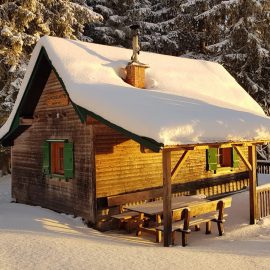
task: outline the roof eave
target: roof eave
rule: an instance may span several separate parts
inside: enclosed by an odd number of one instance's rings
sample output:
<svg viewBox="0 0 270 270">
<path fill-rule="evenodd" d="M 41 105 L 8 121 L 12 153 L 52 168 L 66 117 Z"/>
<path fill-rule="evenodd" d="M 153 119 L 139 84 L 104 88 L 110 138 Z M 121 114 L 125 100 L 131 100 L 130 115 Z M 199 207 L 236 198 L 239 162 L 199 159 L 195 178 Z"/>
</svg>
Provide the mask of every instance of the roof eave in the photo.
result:
<svg viewBox="0 0 270 270">
<path fill-rule="evenodd" d="M 8 132 L 4 137 L 0 139 L 0 143 L 4 146 L 12 146 L 16 138 L 26 130 L 30 126 L 21 126 L 19 121 L 20 117 L 25 116 L 32 117 L 37 104 L 45 84 L 52 69 L 54 71 L 61 85 L 68 96 L 74 109 L 77 113 L 82 123 L 86 122 L 86 116 L 88 115 L 108 126 L 115 129 L 141 144 L 145 147 L 150 149 L 154 152 L 158 152 L 162 149 L 163 145 L 150 138 L 144 137 L 131 132 L 115 124 L 110 122 L 104 118 L 74 103 L 70 98 L 64 82 L 53 65 L 44 47 L 41 47 L 40 51 L 24 93 L 12 122 L 11 126 Z M 35 90 L 35 99 L 31 99 L 31 110 L 27 109 L 26 114 L 28 115 L 24 115 L 25 105 L 29 108 L 28 97 L 30 91 L 32 95 L 31 89 L 34 88 Z M 46 69 L 47 67 L 46 74 L 42 74 L 43 82 L 39 80 L 35 80 L 35 78 L 40 71 Z M 40 82 L 39 87 L 32 86 L 36 81 Z M 43 63 L 46 62 L 46 65 Z"/>
<path fill-rule="evenodd" d="M 174 145 L 165 145 L 163 148 L 163 150 L 173 151 L 188 150 L 193 150 L 215 148 L 226 148 L 236 146 L 243 146 L 245 147 L 255 145 L 262 145 L 270 142 L 270 138 L 269 140 L 261 140 L 257 139 L 259 140 L 235 141 L 227 141 L 219 142 L 199 143 L 192 144 Z"/>
</svg>

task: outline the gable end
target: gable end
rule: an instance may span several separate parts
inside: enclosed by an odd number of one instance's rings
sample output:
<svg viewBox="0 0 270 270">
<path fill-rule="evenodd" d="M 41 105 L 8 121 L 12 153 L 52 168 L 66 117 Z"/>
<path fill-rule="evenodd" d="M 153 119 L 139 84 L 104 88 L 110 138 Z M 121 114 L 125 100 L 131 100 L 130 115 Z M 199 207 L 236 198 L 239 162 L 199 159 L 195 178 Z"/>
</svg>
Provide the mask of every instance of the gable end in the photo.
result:
<svg viewBox="0 0 270 270">
<path fill-rule="evenodd" d="M 22 98 L 17 110 L 9 131 L 0 141 L 3 146 L 12 146 L 16 138 L 26 130 L 29 126 L 25 125 L 21 125 L 19 120 L 21 117 L 28 118 L 33 118 L 34 111 L 37 105 L 45 85 L 47 81 L 52 70 L 54 71 L 60 83 L 69 98 L 69 95 L 67 91 L 64 83 L 62 79 L 55 68 L 52 64 L 44 47 L 42 47 L 36 62 Z M 139 143 L 155 152 L 159 152 L 163 145 L 150 138 L 144 137 L 139 136 L 131 132 L 108 121 L 102 117 L 98 115 L 93 112 L 87 110 L 76 104 L 70 99 L 72 105 L 79 117 L 82 123 L 86 122 L 87 115 L 88 115 L 108 126 L 115 129 Z"/>
</svg>

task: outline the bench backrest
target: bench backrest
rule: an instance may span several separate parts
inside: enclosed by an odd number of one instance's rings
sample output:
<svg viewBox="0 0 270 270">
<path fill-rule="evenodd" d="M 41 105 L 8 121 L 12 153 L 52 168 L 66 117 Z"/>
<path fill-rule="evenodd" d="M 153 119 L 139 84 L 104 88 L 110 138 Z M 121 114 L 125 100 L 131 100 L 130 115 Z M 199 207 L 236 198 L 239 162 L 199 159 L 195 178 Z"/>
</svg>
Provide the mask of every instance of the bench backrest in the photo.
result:
<svg viewBox="0 0 270 270">
<path fill-rule="evenodd" d="M 190 216 L 196 216 L 207 213 L 219 210 L 220 210 L 222 206 L 223 209 L 231 206 L 232 197 L 227 197 L 218 200 L 210 201 L 197 202 L 193 204 L 192 204 L 185 208 L 175 209 L 172 214 L 173 216 L 173 221 L 180 220 L 182 217 L 183 210 L 188 208 L 189 212 L 190 212 Z"/>
<path fill-rule="evenodd" d="M 163 193 L 163 189 L 159 188 L 155 189 L 154 189 L 143 191 L 135 192 L 126 194 L 116 195 L 108 197 L 107 198 L 107 202 L 109 207 L 113 206 L 117 206 L 133 202 L 147 201 L 153 199 L 160 197 L 162 197 Z"/>
</svg>

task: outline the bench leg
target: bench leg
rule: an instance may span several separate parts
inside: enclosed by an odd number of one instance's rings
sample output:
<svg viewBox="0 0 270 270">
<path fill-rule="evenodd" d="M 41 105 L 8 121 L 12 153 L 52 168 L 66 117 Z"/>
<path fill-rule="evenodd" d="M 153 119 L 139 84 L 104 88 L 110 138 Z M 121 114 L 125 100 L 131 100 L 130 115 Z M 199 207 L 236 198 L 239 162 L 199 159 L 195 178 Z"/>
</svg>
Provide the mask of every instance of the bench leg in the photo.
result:
<svg viewBox="0 0 270 270">
<path fill-rule="evenodd" d="M 176 232 L 174 230 L 172 233 L 172 245 L 176 244 L 175 243 L 175 236 Z"/>
<path fill-rule="evenodd" d="M 131 219 L 132 220 L 128 220 L 126 225 L 127 227 L 127 232 L 130 234 L 132 230 L 132 228 L 131 230 L 133 220 Z"/>
<path fill-rule="evenodd" d="M 139 215 L 137 229 L 136 235 L 139 236 L 141 236 L 142 231 L 141 230 L 142 226 L 143 228 L 143 224 L 144 214 L 143 213 L 139 213 Z"/>
<path fill-rule="evenodd" d="M 219 236 L 222 236 L 224 233 L 224 227 L 223 223 L 219 222 L 217 223 L 219 234 Z"/>
<path fill-rule="evenodd" d="M 182 233 L 182 245 L 184 248 L 187 244 L 187 233 L 183 232 Z"/>
<path fill-rule="evenodd" d="M 118 223 L 118 230 L 121 230 L 123 226 L 123 224 L 121 220 L 119 220 Z"/>
<path fill-rule="evenodd" d="M 207 222 L 206 223 L 206 234 L 211 234 L 211 221 Z"/>
<path fill-rule="evenodd" d="M 162 232 L 157 230 L 156 231 L 156 242 L 159 243 L 161 242 L 161 238 Z M 156 215 L 156 227 L 158 227 L 161 223 L 161 215 L 157 214 L 159 215 Z"/>
<path fill-rule="evenodd" d="M 185 208 L 182 213 L 184 220 L 184 224 L 183 228 L 184 230 L 182 232 L 182 245 L 184 248 L 187 244 L 187 232 L 191 230 L 189 230 L 190 212 L 189 209 Z"/>
<path fill-rule="evenodd" d="M 121 219 L 119 220 L 118 221 L 118 229 L 120 230 L 124 229 L 125 231 L 127 229 L 126 225 L 126 221 Z"/>
</svg>

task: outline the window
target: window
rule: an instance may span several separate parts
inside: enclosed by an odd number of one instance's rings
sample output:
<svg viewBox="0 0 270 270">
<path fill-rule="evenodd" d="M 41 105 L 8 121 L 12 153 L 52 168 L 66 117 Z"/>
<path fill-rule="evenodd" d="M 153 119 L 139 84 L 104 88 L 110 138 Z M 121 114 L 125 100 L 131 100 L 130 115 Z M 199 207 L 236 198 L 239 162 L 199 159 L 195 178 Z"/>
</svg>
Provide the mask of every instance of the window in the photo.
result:
<svg viewBox="0 0 270 270">
<path fill-rule="evenodd" d="M 210 148 L 206 151 L 207 165 L 207 170 L 214 171 L 216 172 L 219 168 L 235 168 L 239 166 L 239 158 L 237 152 L 232 148 Z"/>
<path fill-rule="evenodd" d="M 61 177 L 68 179 L 73 177 L 73 144 L 64 140 L 48 140 L 43 143 L 43 173 L 47 175 L 53 175 Z"/>
<path fill-rule="evenodd" d="M 52 142 L 50 146 L 51 146 L 51 173 L 53 174 L 57 174 L 64 175 L 64 143 L 62 142 Z"/>
<path fill-rule="evenodd" d="M 219 148 L 218 151 L 218 167 L 233 167 L 231 166 L 232 164 L 232 148 Z"/>
</svg>

